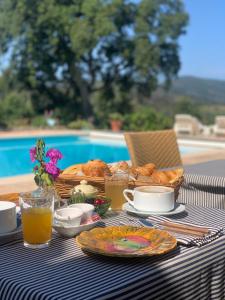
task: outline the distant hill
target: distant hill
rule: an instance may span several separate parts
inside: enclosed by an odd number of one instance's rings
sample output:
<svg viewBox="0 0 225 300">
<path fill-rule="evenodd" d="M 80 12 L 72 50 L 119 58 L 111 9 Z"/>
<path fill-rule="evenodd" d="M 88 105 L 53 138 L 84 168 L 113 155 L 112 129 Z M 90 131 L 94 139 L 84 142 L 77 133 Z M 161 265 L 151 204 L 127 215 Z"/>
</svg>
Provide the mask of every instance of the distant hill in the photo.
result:
<svg viewBox="0 0 225 300">
<path fill-rule="evenodd" d="M 171 88 L 171 93 L 177 95 L 184 95 L 192 97 L 195 101 L 213 104 L 225 104 L 225 80 L 221 80 L 205 79 L 196 77 L 188 76 L 183 76 L 173 81 L 173 84 Z"/>
</svg>

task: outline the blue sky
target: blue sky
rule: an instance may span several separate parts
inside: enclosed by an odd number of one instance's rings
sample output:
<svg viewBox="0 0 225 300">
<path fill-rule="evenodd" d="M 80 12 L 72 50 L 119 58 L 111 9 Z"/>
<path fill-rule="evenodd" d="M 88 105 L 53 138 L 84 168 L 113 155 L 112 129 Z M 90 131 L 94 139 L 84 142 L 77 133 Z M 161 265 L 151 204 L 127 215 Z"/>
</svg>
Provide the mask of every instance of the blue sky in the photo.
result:
<svg viewBox="0 0 225 300">
<path fill-rule="evenodd" d="M 225 79 L 225 0 L 184 0 L 186 10 L 189 14 L 190 18 L 189 24 L 187 28 L 187 34 L 180 38 L 180 45 L 181 47 L 180 54 L 182 65 L 179 75 L 191 75 L 208 78 L 221 79 Z"/>
</svg>

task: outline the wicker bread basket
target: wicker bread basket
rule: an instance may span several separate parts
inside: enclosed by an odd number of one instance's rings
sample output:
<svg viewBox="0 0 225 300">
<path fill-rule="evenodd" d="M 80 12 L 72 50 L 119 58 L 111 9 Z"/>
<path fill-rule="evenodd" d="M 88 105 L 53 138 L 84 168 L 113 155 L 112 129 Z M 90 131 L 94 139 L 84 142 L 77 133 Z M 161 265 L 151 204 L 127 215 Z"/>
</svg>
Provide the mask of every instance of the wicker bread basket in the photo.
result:
<svg viewBox="0 0 225 300">
<path fill-rule="evenodd" d="M 86 180 L 89 184 L 94 186 L 95 187 L 99 190 L 99 196 L 105 196 L 104 178 L 100 177 L 79 176 L 75 175 L 67 174 L 61 174 L 58 178 L 56 182 L 56 187 L 57 191 L 61 197 L 66 199 L 70 197 L 70 192 L 73 187 L 79 184 L 81 180 Z M 134 188 L 139 186 L 150 185 L 155 185 L 162 186 L 162 184 L 155 183 L 148 180 L 146 180 L 146 181 L 142 179 L 143 180 L 130 180 L 129 183 L 129 188 L 133 189 Z M 174 182 L 170 184 L 163 184 L 163 186 L 166 186 L 174 188 L 175 196 L 175 200 L 178 198 L 179 192 L 180 187 L 183 182 L 184 178 L 185 177 L 181 176 Z"/>
</svg>

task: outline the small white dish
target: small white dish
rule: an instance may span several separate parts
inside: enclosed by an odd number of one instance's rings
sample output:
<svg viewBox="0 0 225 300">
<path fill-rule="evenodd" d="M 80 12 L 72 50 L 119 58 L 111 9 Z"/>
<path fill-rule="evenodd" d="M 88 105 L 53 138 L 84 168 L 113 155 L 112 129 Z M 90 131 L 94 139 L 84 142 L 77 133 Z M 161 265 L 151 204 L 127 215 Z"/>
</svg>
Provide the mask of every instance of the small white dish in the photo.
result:
<svg viewBox="0 0 225 300">
<path fill-rule="evenodd" d="M 146 217 L 152 215 L 165 215 L 163 216 L 175 215 L 185 211 L 185 205 L 177 203 L 175 203 L 175 206 L 173 210 L 166 212 L 160 212 L 146 211 L 142 211 L 138 210 L 133 207 L 128 203 L 125 203 L 122 208 L 123 210 L 141 217 Z"/>
<path fill-rule="evenodd" d="M 16 207 L 17 219 L 17 225 L 15 229 L 9 232 L 5 233 L 0 233 L 0 238 L 8 237 L 16 234 L 22 232 L 21 218 L 20 213 L 20 208 L 18 207 Z"/>
<path fill-rule="evenodd" d="M 81 219 L 83 214 L 82 210 L 78 208 L 66 207 L 67 208 L 57 209 L 55 212 L 54 217 L 58 222 L 62 222 L 67 225 L 70 226 L 79 226 L 81 222 Z"/>
<path fill-rule="evenodd" d="M 77 226 L 66 226 L 64 227 L 62 223 L 57 222 L 57 220 L 54 220 L 53 226 L 54 230 L 58 232 L 62 236 L 71 238 L 79 234 L 80 232 L 89 230 L 95 227 L 101 220 L 94 221 L 90 223 Z"/>
<path fill-rule="evenodd" d="M 8 201 L 0 201 L 0 234 L 4 234 L 10 232 L 11 232 L 17 228 L 16 211 L 16 204 L 12 202 Z"/>
<path fill-rule="evenodd" d="M 81 220 L 81 223 L 83 223 L 91 217 L 94 211 L 94 205 L 93 205 L 86 203 L 75 203 L 77 204 L 72 204 L 68 206 L 71 208 L 76 208 L 80 209 L 83 213 Z"/>
</svg>

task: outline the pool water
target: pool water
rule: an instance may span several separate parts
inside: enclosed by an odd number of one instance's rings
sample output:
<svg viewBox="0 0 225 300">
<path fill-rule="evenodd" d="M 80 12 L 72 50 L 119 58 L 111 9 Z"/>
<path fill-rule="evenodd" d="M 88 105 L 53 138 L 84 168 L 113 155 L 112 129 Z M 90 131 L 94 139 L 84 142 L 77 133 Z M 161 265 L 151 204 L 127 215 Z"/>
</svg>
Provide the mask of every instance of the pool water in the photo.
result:
<svg viewBox="0 0 225 300">
<path fill-rule="evenodd" d="M 59 168 L 63 169 L 73 164 L 85 162 L 89 160 L 98 158 L 108 162 L 113 162 L 121 160 L 128 160 L 129 156 L 128 152 L 124 144 L 116 142 L 93 141 L 89 138 L 76 136 L 52 136 L 50 137 L 44 137 L 47 149 L 52 148 L 57 148 L 63 153 L 63 159 L 58 163 Z M 30 160 L 29 149 L 35 145 L 37 137 L 27 138 L 0 139 L 0 177 L 12 176 L 31 173 L 34 165 Z"/>
<path fill-rule="evenodd" d="M 179 147 L 181 154 L 188 154 L 202 152 L 208 150 L 208 148 L 204 147 L 199 147 L 185 146 L 181 146 Z"/>
<path fill-rule="evenodd" d="M 44 137 L 47 149 L 52 148 L 57 148 L 62 152 L 63 158 L 59 163 L 59 168 L 63 169 L 73 164 L 86 162 L 89 160 L 98 158 L 108 163 L 111 162 L 115 162 L 121 160 L 129 160 L 129 154 L 125 145 L 125 143 L 118 141 L 112 141 L 96 140 L 85 137 L 83 137 L 68 135 L 70 136 L 58 136 Z M 4 177 L 31 173 L 34 165 L 30 160 L 29 149 L 35 145 L 37 137 L 21 138 L 0 139 L 0 177 Z M 181 153 L 184 153 L 186 148 L 181 147 Z M 199 148 L 193 148 L 190 150 L 196 152 Z"/>
</svg>

